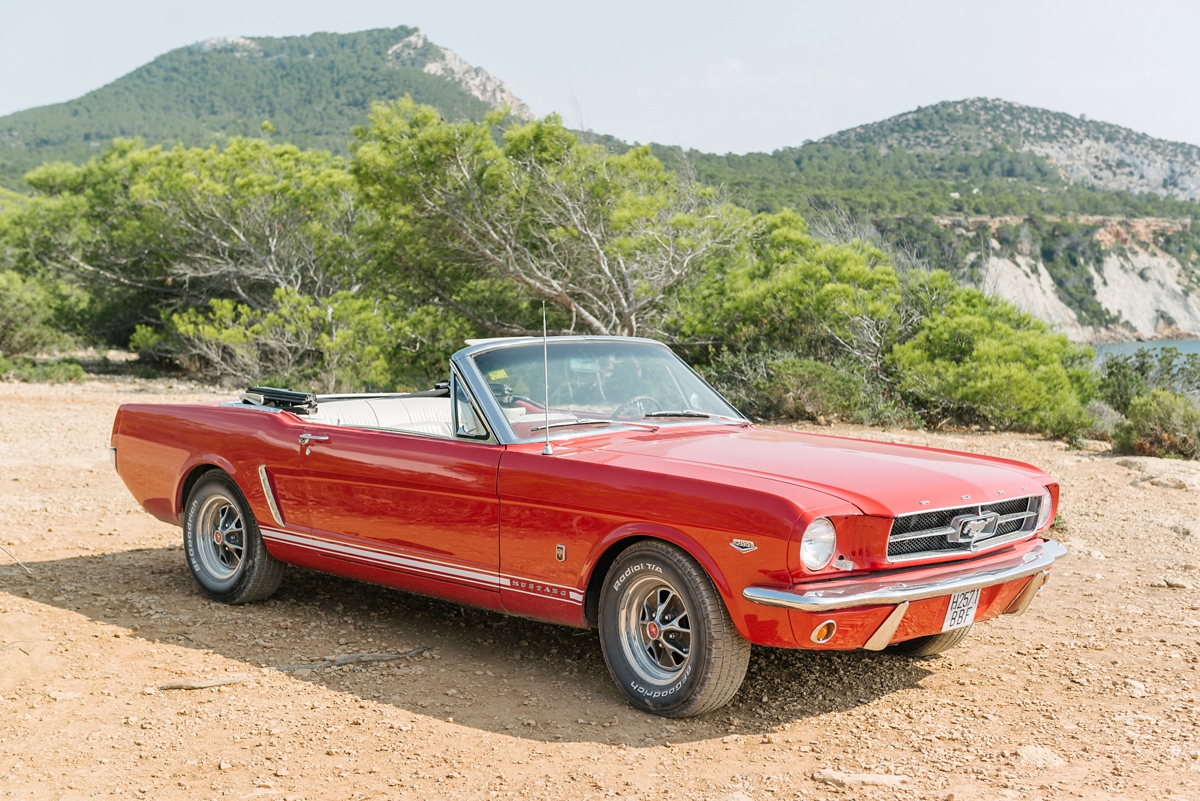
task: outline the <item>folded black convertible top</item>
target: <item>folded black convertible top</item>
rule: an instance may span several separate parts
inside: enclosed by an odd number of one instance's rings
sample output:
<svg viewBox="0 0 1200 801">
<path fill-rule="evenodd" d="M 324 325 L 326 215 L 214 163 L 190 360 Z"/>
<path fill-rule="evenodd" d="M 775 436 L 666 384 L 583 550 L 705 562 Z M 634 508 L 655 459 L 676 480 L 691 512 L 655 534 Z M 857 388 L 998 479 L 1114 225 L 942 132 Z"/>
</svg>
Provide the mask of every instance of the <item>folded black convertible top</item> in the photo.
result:
<svg viewBox="0 0 1200 801">
<path fill-rule="evenodd" d="M 317 411 L 317 399 L 315 394 L 270 387 L 254 386 L 241 395 L 241 400 L 252 405 L 267 406 L 283 409 L 298 414 L 307 414 Z"/>
<path fill-rule="evenodd" d="M 314 394 L 273 387 L 257 386 L 251 387 L 240 396 L 241 401 L 248 404 L 283 409 L 302 416 L 316 412 L 319 401 L 375 397 L 449 397 L 449 381 L 440 381 L 430 390 L 411 393 L 356 393 L 344 395 L 332 395 L 319 397 Z"/>
</svg>

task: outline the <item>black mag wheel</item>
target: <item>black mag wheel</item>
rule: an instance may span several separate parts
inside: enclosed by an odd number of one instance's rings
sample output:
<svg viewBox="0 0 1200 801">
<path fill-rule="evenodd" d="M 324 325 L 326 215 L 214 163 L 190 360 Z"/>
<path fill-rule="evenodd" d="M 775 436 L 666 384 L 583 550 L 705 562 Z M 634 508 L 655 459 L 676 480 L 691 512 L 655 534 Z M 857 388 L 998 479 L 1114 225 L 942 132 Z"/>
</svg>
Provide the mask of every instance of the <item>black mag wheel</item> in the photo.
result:
<svg viewBox="0 0 1200 801">
<path fill-rule="evenodd" d="M 723 602 L 705 571 L 684 551 L 663 541 L 647 540 L 636 543 L 620 554 L 608 571 L 599 604 L 599 628 L 603 654 L 612 677 L 634 705 L 648 712 L 669 717 L 701 715 L 725 705 L 736 693 L 745 677 L 751 646 L 737 631 Z"/>
<path fill-rule="evenodd" d="M 184 507 L 183 533 L 185 554 L 189 568 L 201 590 L 211 599 L 230 604 L 246 603 L 267 598 L 278 588 L 283 576 L 283 564 L 271 557 L 264 545 L 255 519 L 242 493 L 233 480 L 224 471 L 214 470 L 204 475 L 193 488 Z"/>
</svg>

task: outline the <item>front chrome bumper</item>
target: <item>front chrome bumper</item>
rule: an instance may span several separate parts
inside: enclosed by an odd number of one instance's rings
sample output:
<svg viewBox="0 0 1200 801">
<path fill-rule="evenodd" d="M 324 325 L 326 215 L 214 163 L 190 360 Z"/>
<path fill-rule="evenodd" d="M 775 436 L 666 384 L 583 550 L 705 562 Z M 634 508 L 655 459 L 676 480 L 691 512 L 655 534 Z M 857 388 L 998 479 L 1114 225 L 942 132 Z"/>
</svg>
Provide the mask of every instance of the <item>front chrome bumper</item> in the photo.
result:
<svg viewBox="0 0 1200 801">
<path fill-rule="evenodd" d="M 973 569 L 967 562 L 958 571 L 932 580 L 909 582 L 902 579 L 888 580 L 881 575 L 868 580 L 839 581 L 818 589 L 797 590 L 755 586 L 747 587 L 743 592 L 743 598 L 756 603 L 816 613 L 855 607 L 875 605 L 896 605 L 1005 583 L 1044 572 L 1068 551 L 1056 541 L 1042 541 L 1026 552 L 1006 563 L 1002 562 L 983 570 Z"/>
</svg>

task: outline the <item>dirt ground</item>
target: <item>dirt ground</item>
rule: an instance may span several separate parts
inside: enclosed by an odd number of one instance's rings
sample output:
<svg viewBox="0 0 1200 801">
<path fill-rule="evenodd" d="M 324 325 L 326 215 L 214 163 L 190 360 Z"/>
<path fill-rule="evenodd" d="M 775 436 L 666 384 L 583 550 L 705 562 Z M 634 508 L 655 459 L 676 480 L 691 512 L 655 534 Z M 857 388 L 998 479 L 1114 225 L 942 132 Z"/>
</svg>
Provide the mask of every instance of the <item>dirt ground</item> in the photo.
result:
<svg viewBox="0 0 1200 801">
<path fill-rule="evenodd" d="M 173 402 L 212 396 L 212 391 L 166 381 L 92 380 L 69 386 L 0 385 L 0 543 L 31 570 L 31 578 L 0 551 L 0 798 L 79 798 L 114 795 L 133 798 L 396 799 L 436 798 L 929 799 L 1200 797 L 1200 577 L 1200 493 L 1144 482 L 1097 443 L 1085 452 L 1027 435 L 897 432 L 838 427 L 839 433 L 996 454 L 1036 463 L 1061 480 L 1068 555 L 1028 613 L 978 626 L 959 648 L 936 658 L 755 649 L 746 683 L 730 706 L 706 718 L 672 722 L 638 713 L 625 703 L 604 667 L 595 633 L 555 627 L 293 569 L 272 601 L 240 608 L 205 601 L 186 572 L 178 531 L 138 509 L 110 466 L 106 449 L 114 409 L 123 401 Z M 404 652 L 423 646 L 430 651 L 401 661 L 287 673 L 269 669 L 360 652 Z M 812 778 L 822 770 L 873 775 L 879 784 L 839 786 Z M 161 690 L 163 684 L 245 679 L 206 690 Z"/>
</svg>

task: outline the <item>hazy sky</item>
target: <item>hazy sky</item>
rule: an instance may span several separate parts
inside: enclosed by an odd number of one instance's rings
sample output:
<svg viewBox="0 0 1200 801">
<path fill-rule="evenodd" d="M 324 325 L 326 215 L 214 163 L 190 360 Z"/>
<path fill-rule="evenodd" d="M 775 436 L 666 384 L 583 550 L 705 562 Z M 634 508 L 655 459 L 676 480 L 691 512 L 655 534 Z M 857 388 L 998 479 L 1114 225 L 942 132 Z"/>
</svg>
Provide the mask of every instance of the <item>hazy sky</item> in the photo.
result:
<svg viewBox="0 0 1200 801">
<path fill-rule="evenodd" d="M 1006 2 L 727 2 L 563 2 L 355 0 L 207 0 L 203 2 L 0 0 L 0 114 L 77 97 L 126 73 L 165 51 L 218 35 L 277 36 L 410 25 L 502 79 L 540 115 L 556 110 L 571 124 L 635 141 L 658 141 L 718 152 L 769 151 L 944 100 L 983 95 L 1078 114 L 1127 126 L 1161 138 L 1200 143 L 1200 3 L 1162 1 Z"/>
</svg>

